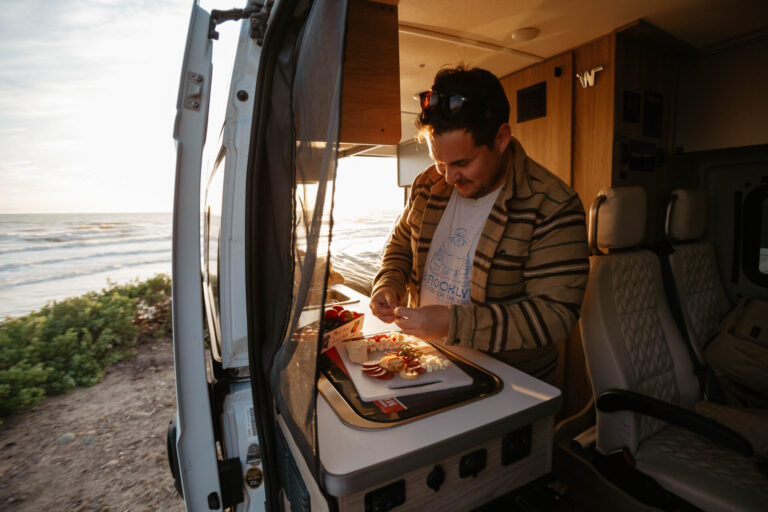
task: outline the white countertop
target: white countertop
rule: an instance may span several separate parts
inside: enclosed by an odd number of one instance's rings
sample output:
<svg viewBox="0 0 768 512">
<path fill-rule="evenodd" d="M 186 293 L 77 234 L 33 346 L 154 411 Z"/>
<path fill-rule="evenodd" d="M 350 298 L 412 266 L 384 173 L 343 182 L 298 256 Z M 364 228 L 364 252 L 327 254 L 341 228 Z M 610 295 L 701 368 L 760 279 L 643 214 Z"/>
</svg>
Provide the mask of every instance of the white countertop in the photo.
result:
<svg viewBox="0 0 768 512">
<path fill-rule="evenodd" d="M 483 353 L 471 349 L 447 347 L 453 352 L 493 373 L 503 381 L 503 389 L 497 394 L 442 412 L 387 429 L 366 430 L 350 426 L 343 422 L 322 395 L 318 395 L 317 412 L 318 421 L 319 457 L 326 474 L 338 476 L 354 474 L 419 451 L 424 454 L 429 448 L 498 422 L 513 423 L 518 416 L 525 424 L 554 413 L 559 405 L 560 390 L 530 376 Z M 367 334 L 398 329 L 394 324 L 386 324 L 372 316 L 368 308 L 368 298 L 342 286 L 343 293 L 361 301 L 343 307 L 366 314 L 363 330 Z"/>
</svg>

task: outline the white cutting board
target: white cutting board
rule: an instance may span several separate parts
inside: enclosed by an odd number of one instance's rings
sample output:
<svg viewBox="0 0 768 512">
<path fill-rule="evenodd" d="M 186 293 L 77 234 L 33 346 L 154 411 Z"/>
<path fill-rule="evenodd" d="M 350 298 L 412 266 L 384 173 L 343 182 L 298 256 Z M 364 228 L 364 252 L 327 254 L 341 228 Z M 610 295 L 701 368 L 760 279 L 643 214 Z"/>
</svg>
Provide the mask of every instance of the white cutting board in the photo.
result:
<svg viewBox="0 0 768 512">
<path fill-rule="evenodd" d="M 411 395 L 472 385 L 473 379 L 451 361 L 448 367 L 441 370 L 425 373 L 414 379 L 404 379 L 398 375 L 388 380 L 381 380 L 364 375 L 361 370 L 362 365 L 358 363 L 353 363 L 348 359 L 347 349 L 340 343 L 337 347 L 337 351 L 359 395 L 361 400 L 368 402 L 381 399 Z M 378 360 L 386 354 L 383 350 L 369 353 L 369 360 Z"/>
</svg>

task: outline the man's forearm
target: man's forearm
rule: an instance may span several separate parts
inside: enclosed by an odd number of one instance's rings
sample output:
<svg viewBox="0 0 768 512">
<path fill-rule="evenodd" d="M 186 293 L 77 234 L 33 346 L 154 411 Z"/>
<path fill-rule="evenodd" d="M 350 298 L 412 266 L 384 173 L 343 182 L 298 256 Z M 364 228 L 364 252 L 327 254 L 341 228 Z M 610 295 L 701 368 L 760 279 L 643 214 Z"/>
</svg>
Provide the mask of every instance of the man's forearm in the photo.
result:
<svg viewBox="0 0 768 512">
<path fill-rule="evenodd" d="M 510 350 L 535 348 L 564 341 L 569 335 L 580 313 L 580 297 L 574 297 L 572 302 L 545 296 L 525 299 L 513 304 L 496 304 L 465 306 L 451 306 L 450 310 L 447 344 L 457 345 L 493 353 Z"/>
</svg>

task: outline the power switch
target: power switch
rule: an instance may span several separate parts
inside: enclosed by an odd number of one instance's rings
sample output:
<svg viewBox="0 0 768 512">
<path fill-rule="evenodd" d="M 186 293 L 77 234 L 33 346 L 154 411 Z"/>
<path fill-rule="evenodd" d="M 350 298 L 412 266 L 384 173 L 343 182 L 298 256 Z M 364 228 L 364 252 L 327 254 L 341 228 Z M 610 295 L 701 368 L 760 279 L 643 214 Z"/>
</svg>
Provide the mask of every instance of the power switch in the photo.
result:
<svg viewBox="0 0 768 512">
<path fill-rule="evenodd" d="M 426 481 L 428 487 L 432 489 L 437 492 L 442 485 L 445 479 L 445 472 L 440 465 L 436 465 L 433 469 L 429 474 Z"/>
<path fill-rule="evenodd" d="M 466 455 L 460 459 L 459 470 L 459 476 L 462 478 L 466 478 L 470 476 L 476 477 L 478 473 L 484 469 L 486 465 L 486 449 L 481 449 Z"/>
<path fill-rule="evenodd" d="M 405 480 L 400 480 L 381 488 L 377 489 L 366 494 L 364 499 L 365 505 L 365 512 L 386 512 L 404 503 L 406 499 L 405 494 Z"/>
<path fill-rule="evenodd" d="M 501 463 L 503 467 L 525 458 L 530 455 L 532 443 L 532 428 L 530 424 L 504 435 L 502 439 L 502 450 Z"/>
</svg>

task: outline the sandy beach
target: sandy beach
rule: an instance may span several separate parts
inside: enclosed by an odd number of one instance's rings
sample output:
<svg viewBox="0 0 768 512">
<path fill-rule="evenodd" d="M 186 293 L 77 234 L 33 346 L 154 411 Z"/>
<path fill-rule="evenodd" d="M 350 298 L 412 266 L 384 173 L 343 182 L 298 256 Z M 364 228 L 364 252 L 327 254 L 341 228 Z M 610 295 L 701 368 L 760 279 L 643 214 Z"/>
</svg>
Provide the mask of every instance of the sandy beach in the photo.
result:
<svg viewBox="0 0 768 512">
<path fill-rule="evenodd" d="M 98 512 L 149 511 L 175 512 L 184 510 L 184 503 L 175 490 L 166 455 L 166 431 L 168 423 L 176 411 L 172 348 L 170 337 L 156 340 L 148 339 L 138 346 L 138 354 L 111 366 L 102 382 L 87 388 L 77 388 L 68 393 L 48 398 L 31 409 L 7 419 L 0 429 L 0 510 L 29 511 L 94 511 Z"/>
</svg>

